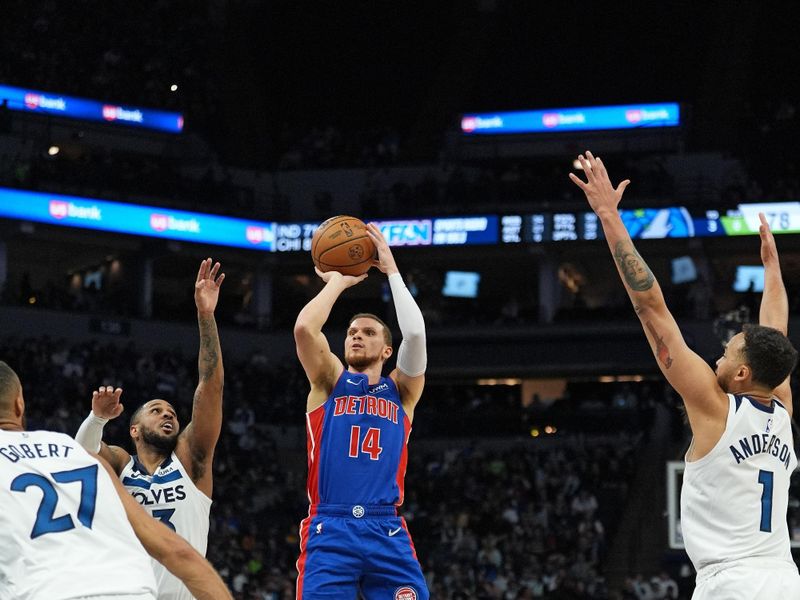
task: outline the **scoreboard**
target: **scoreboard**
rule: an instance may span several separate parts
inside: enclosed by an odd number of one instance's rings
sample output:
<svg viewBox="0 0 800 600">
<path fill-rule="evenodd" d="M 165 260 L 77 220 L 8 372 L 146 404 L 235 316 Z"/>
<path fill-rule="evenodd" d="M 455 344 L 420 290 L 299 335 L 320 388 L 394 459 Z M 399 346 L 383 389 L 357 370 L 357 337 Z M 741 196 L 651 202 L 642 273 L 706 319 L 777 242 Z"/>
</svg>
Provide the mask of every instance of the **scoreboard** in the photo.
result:
<svg viewBox="0 0 800 600">
<path fill-rule="evenodd" d="M 771 203 L 740 204 L 737 209 L 722 214 L 717 210 L 709 210 L 693 215 L 686 207 L 676 206 L 660 208 L 625 209 L 618 211 L 632 239 L 655 239 L 757 235 L 760 224 L 758 213 L 763 212 L 774 234 L 800 233 L 800 202 L 775 202 Z M 589 211 L 559 211 L 500 216 L 500 236 L 502 243 L 535 243 L 569 241 L 591 241 L 604 238 L 601 225 L 596 215 Z"/>
<path fill-rule="evenodd" d="M 503 243 L 536 243 L 558 241 L 573 241 L 602 239 L 602 230 L 596 215 L 591 212 L 557 212 L 553 213 L 539 213 L 524 215 L 506 215 L 501 218 L 502 237 Z"/>
</svg>

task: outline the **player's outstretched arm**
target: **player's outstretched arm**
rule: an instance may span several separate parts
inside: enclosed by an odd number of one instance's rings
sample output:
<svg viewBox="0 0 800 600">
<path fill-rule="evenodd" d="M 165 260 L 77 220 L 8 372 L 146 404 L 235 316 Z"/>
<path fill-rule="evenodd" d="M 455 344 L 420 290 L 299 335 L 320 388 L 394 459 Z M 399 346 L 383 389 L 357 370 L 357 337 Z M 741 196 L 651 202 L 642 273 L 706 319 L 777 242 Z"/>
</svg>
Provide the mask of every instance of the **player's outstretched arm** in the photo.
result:
<svg viewBox="0 0 800 600">
<path fill-rule="evenodd" d="M 759 213 L 760 224 L 759 231 L 761 242 L 760 253 L 765 275 L 764 280 L 764 287 L 759 316 L 759 325 L 775 328 L 787 336 L 789 311 L 788 298 L 782 276 L 779 258 L 775 241 L 764 213 Z M 781 400 L 791 416 L 792 413 L 792 395 L 789 377 L 783 383 L 774 390 L 775 395 Z"/>
<path fill-rule="evenodd" d="M 117 446 L 110 446 L 102 441 L 103 429 L 106 423 L 110 420 L 116 418 L 123 412 L 124 408 L 120 401 L 123 389 L 110 386 L 102 386 L 97 390 L 93 392 L 92 401 L 92 409 L 89 415 L 80 426 L 75 436 L 75 440 L 86 450 L 93 453 L 99 453 L 114 469 L 119 476 L 131 456 L 122 448 Z"/>
<path fill-rule="evenodd" d="M 210 464 L 221 431 L 223 412 L 222 402 L 223 398 L 224 371 L 219 337 L 214 313 L 217 305 L 221 285 L 226 275 L 220 272 L 220 262 L 213 263 L 212 258 L 202 260 L 196 279 L 194 295 L 197 311 L 200 341 L 198 359 L 199 381 L 194 395 L 191 421 L 181 436 L 182 440 L 176 449 L 180 460 L 185 465 L 191 465 L 192 479 L 206 495 L 211 496 L 212 482 Z"/>
<path fill-rule="evenodd" d="M 622 181 L 616 189 L 612 185 L 602 161 L 588 152 L 578 157 L 587 178 L 586 182 L 570 172 L 570 179 L 583 190 L 592 209 L 598 216 L 620 276 L 663 374 L 684 400 L 690 423 L 694 432 L 711 420 L 715 423 L 724 422 L 727 414 L 727 397 L 717 383 L 715 374 L 702 358 L 688 348 L 678 326 L 666 305 L 662 291 L 651 270 L 637 251 L 619 215 L 617 207 L 629 180 Z"/>
<path fill-rule="evenodd" d="M 334 304 L 344 290 L 363 281 L 368 274 L 357 276 L 343 275 L 336 271 L 321 272 L 318 268 L 314 269 L 325 285 L 322 289 L 299 313 L 293 330 L 297 354 L 312 388 L 306 408 L 309 412 L 321 405 L 334 385 L 343 368 L 341 361 L 331 352 L 328 341 L 322 332 L 322 328 L 329 317 Z"/>
<path fill-rule="evenodd" d="M 387 275 L 396 311 L 398 323 L 402 334 L 402 340 L 398 350 L 397 367 L 390 375 L 397 383 L 406 413 L 413 420 L 413 410 L 420 398 L 424 387 L 427 361 L 425 324 L 422 313 L 403 281 L 390 248 L 379 228 L 373 223 L 368 223 L 367 232 L 377 249 L 377 257 L 373 264 L 382 272 Z"/>
<path fill-rule="evenodd" d="M 182 538 L 158 520 L 152 518 L 124 488 L 110 466 L 101 457 L 100 462 L 108 472 L 122 503 L 129 521 L 137 537 L 150 555 L 161 563 L 185 584 L 195 598 L 199 600 L 230 600 L 232 596 L 222 580 L 208 561 L 195 550 Z"/>
</svg>

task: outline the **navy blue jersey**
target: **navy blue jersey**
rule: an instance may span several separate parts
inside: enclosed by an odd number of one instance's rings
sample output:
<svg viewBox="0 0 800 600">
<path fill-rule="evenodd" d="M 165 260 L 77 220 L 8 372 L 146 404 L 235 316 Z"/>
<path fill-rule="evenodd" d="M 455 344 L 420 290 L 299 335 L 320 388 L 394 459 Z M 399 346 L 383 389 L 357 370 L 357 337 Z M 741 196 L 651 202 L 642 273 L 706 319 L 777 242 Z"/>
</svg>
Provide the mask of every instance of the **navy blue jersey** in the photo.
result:
<svg viewBox="0 0 800 600">
<path fill-rule="evenodd" d="M 412 426 L 404 411 L 397 386 L 391 378 L 382 377 L 377 384 L 369 385 L 367 375 L 344 370 L 325 403 L 306 415 L 308 440 L 308 462 L 309 472 L 307 490 L 311 504 L 401 505 L 404 493 L 404 480 L 407 462 L 407 442 Z"/>
</svg>

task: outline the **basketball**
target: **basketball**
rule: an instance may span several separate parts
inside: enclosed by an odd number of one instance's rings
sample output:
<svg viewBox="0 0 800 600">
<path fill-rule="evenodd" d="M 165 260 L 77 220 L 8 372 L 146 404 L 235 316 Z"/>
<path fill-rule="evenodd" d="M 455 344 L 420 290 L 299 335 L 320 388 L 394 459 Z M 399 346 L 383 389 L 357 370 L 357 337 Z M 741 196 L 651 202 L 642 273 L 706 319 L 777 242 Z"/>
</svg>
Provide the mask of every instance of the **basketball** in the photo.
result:
<svg viewBox="0 0 800 600">
<path fill-rule="evenodd" d="M 311 252 L 314 264 L 321 272 L 337 271 L 345 275 L 357 276 L 366 273 L 372 265 L 376 250 L 371 238 L 367 234 L 366 225 L 360 219 L 350 216 L 341 215 L 330 218 L 323 222 L 315 232 L 312 239 Z"/>
</svg>

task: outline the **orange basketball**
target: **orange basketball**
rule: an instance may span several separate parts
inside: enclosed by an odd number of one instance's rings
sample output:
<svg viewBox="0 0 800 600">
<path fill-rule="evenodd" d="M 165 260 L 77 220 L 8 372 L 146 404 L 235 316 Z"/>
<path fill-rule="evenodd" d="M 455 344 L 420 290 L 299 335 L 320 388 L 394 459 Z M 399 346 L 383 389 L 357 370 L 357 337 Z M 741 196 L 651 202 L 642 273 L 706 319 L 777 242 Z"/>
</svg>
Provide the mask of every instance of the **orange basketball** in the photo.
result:
<svg viewBox="0 0 800 600">
<path fill-rule="evenodd" d="M 357 276 L 367 272 L 371 266 L 376 251 L 373 242 L 367 233 L 366 226 L 360 219 L 350 216 L 342 215 L 330 218 L 323 222 L 315 232 L 312 239 L 311 252 L 315 266 L 323 272 L 335 270 L 345 275 Z"/>
</svg>

